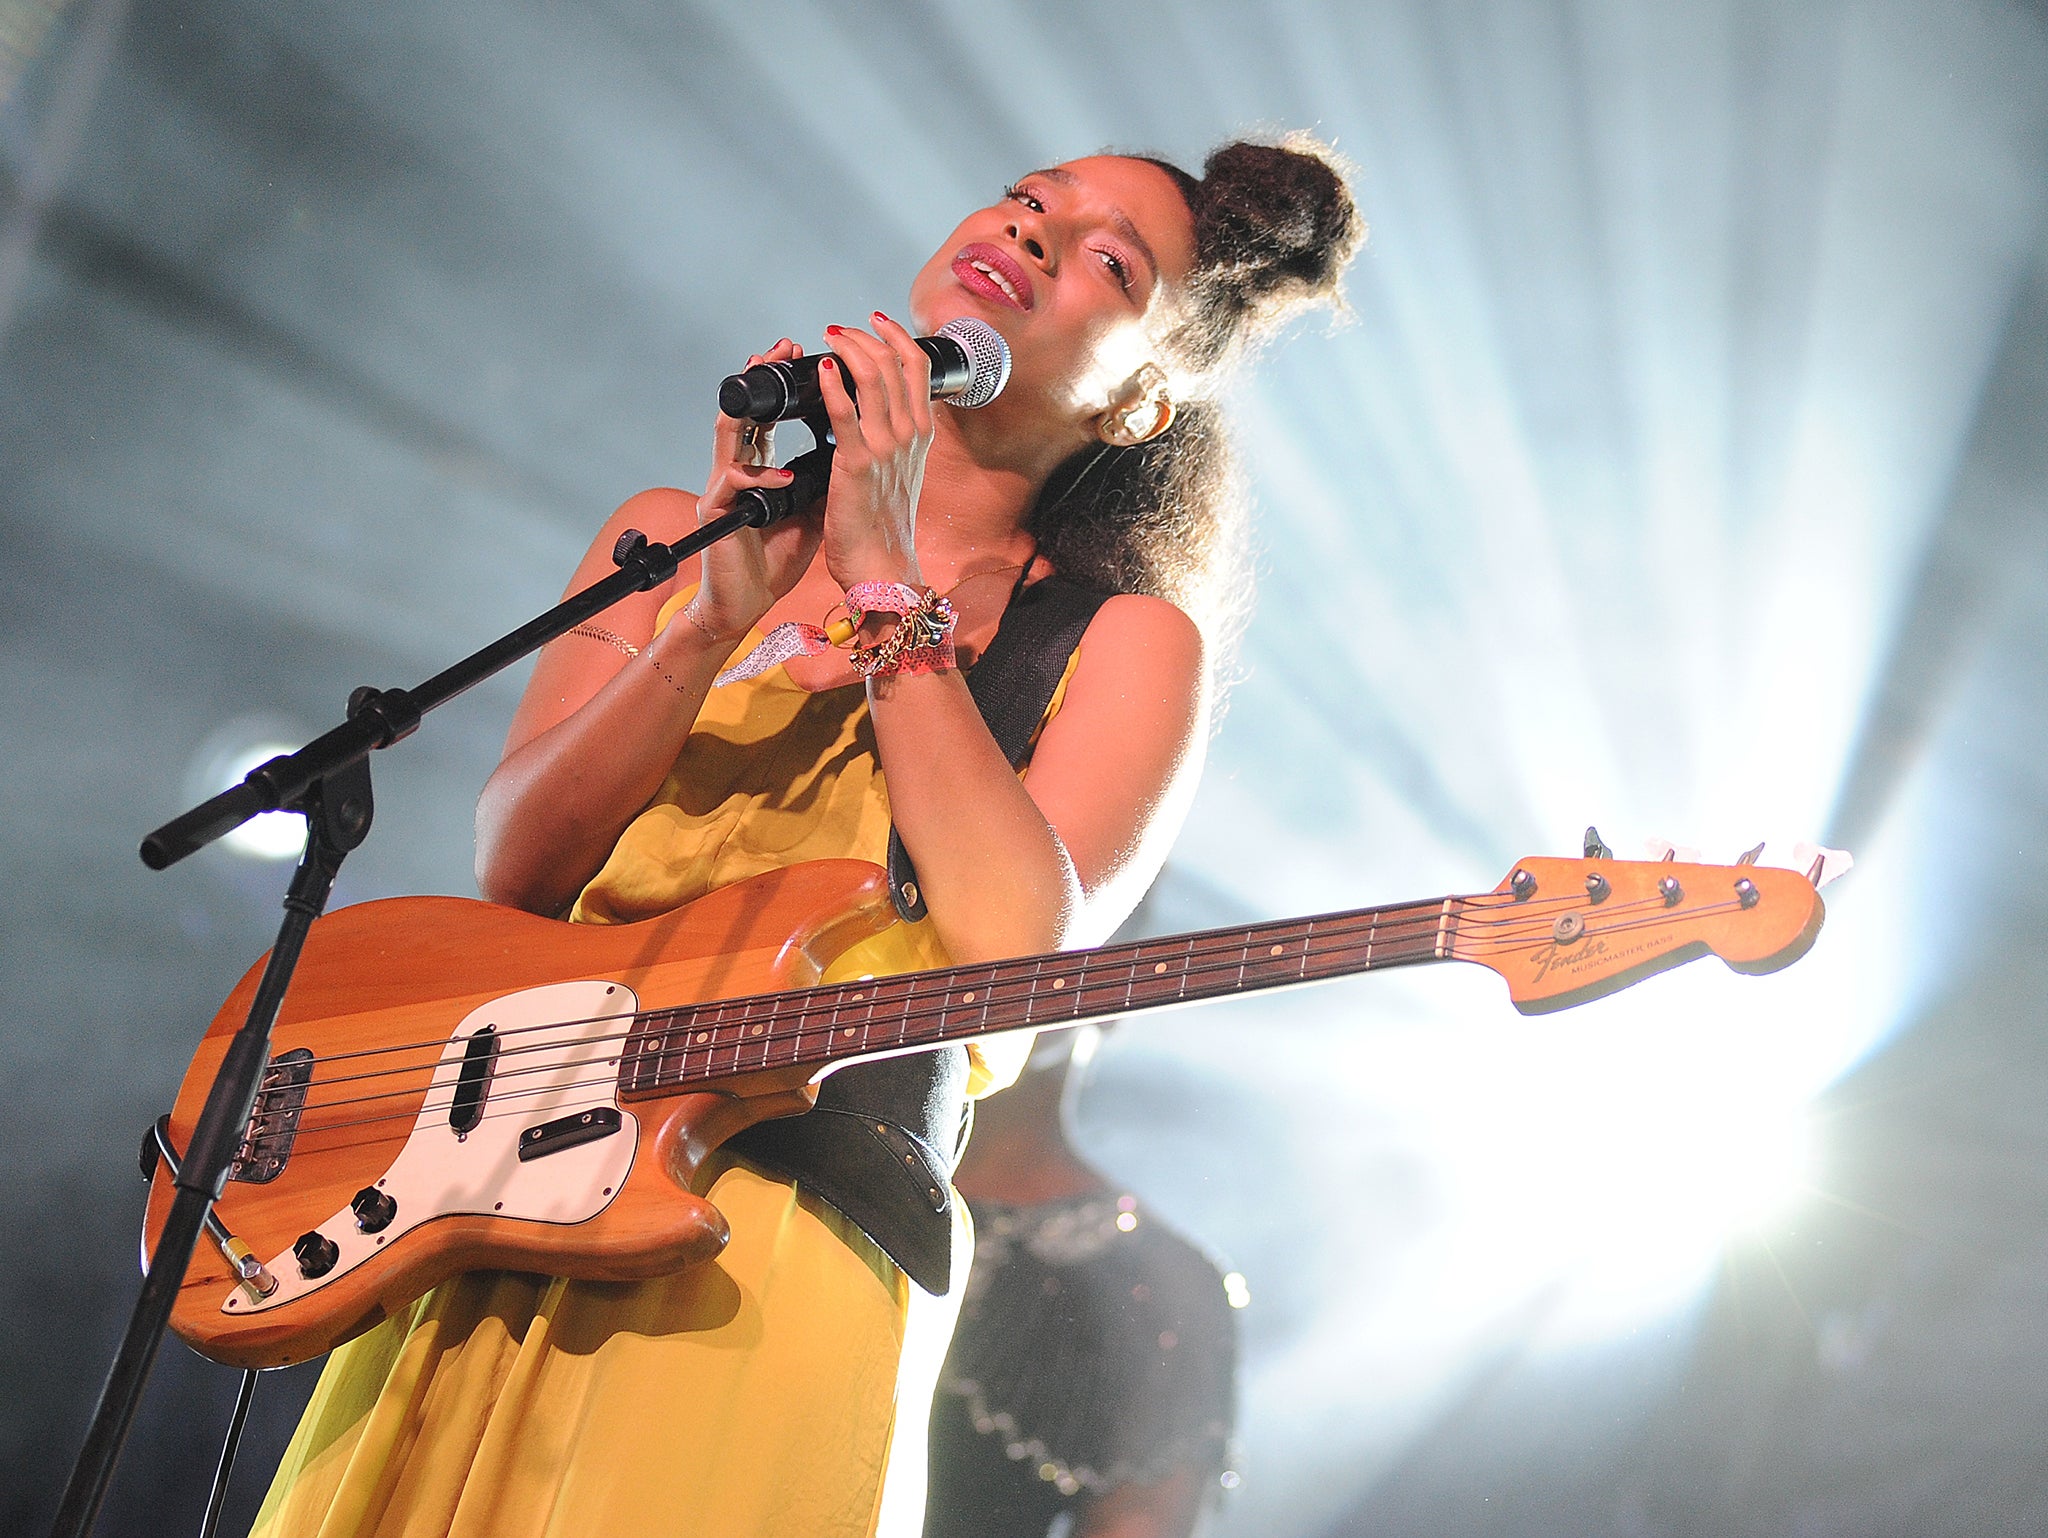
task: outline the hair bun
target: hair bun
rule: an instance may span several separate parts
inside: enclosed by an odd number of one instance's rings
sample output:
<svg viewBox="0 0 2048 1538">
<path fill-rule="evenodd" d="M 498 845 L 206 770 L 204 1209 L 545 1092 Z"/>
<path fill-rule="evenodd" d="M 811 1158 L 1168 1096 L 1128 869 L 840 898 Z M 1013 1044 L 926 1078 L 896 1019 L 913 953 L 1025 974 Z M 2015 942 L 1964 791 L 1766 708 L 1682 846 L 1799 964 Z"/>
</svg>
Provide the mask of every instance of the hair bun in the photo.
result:
<svg viewBox="0 0 2048 1538">
<path fill-rule="evenodd" d="M 1341 308 L 1341 279 L 1366 232 L 1335 152 L 1306 134 L 1294 134 L 1277 144 L 1237 141 L 1220 146 L 1207 157 L 1201 178 L 1182 181 L 1194 219 L 1195 267 L 1192 282 L 1204 320 L 1183 336 L 1198 366 L 1214 365 L 1246 342 L 1254 343 L 1304 309 L 1320 304 Z"/>
<path fill-rule="evenodd" d="M 1312 141 L 1297 140 L 1282 146 L 1238 141 L 1218 148 L 1205 161 L 1196 226 L 1197 263 L 1201 266 L 1229 266 L 1241 270 L 1249 287 L 1264 292 L 1291 285 L 1334 298 L 1341 273 L 1358 246 L 1361 222 L 1344 179 L 1327 156 L 1329 152 Z"/>
</svg>

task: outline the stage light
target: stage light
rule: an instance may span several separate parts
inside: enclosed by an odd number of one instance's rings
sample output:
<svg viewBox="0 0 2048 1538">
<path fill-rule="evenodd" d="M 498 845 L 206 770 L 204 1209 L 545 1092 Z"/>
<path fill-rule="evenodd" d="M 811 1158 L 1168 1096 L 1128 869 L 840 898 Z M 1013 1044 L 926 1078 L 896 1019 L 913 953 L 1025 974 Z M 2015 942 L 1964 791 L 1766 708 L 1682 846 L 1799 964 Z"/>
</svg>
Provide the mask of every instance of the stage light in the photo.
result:
<svg viewBox="0 0 2048 1538">
<path fill-rule="evenodd" d="M 193 756 L 185 784 L 189 799 L 195 802 L 235 786 L 253 769 L 272 758 L 294 751 L 301 741 L 289 724 L 267 717 L 243 717 L 228 723 L 212 734 Z M 258 816 L 220 839 L 224 848 L 247 858 L 266 860 L 296 859 L 304 847 L 305 819 L 293 813 L 275 812 Z"/>
<path fill-rule="evenodd" d="M 1739 1233 L 1762 1226 L 1796 1200 L 1812 1183 L 1812 1153 L 1807 1119 L 1794 1109 L 1750 1109 L 1718 1118 L 1718 1126 L 1666 1152 L 1670 1198 L 1689 1207 L 1698 1220 L 1724 1233 Z"/>
</svg>

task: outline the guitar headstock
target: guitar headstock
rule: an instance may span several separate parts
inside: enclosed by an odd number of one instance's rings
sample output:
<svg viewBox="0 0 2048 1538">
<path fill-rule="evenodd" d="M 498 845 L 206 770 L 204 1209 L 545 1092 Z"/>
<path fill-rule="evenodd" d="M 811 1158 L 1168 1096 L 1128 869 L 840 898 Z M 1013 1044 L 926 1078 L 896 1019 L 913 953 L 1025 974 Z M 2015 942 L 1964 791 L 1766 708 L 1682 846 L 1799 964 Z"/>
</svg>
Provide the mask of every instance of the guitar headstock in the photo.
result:
<svg viewBox="0 0 2048 1538">
<path fill-rule="evenodd" d="M 1532 858 L 1521 861 L 1492 893 L 1463 900 L 1450 950 L 1452 956 L 1486 965 L 1504 978 L 1515 1006 L 1525 1014 L 1547 1013 L 1600 998 L 1654 974 L 1711 953 L 1740 973 L 1763 974 L 1788 966 L 1811 947 L 1824 919 L 1818 887 L 1848 865 L 1847 855 L 1800 846 L 1799 854 L 1811 856 L 1804 871 L 1755 864 L 1757 849 L 1730 866 L 1682 861 L 1674 849 L 1655 860 L 1617 860 L 1589 829 L 1589 855 L 1584 858 Z"/>
</svg>

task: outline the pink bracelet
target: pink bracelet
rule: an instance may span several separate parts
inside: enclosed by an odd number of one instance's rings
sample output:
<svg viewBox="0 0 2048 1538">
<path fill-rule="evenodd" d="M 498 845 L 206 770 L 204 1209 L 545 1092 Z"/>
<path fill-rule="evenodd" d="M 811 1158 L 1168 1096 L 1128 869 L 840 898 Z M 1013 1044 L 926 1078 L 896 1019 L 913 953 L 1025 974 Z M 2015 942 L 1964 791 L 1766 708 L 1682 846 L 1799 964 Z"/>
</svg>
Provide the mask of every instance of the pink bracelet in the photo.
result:
<svg viewBox="0 0 2048 1538">
<path fill-rule="evenodd" d="M 853 649 L 849 659 L 862 678 L 949 670 L 957 666 L 953 641 L 956 616 L 950 601 L 934 592 L 895 582 L 867 581 L 854 584 L 846 593 L 847 620 L 834 622 L 830 630 L 796 621 L 779 625 L 745 657 L 716 676 L 714 688 L 757 676 L 798 656 L 817 655 L 851 639 L 868 614 L 893 614 L 900 620 L 889 636 L 873 647 Z"/>
<path fill-rule="evenodd" d="M 903 616 L 915 611 L 924 601 L 926 594 L 909 584 L 889 581 L 861 581 L 853 584 L 846 590 L 846 606 L 856 629 L 869 613 L 886 613 Z"/>
<path fill-rule="evenodd" d="M 957 665 L 953 637 L 958 615 L 949 600 L 928 587 L 921 592 L 907 584 L 892 582 L 859 582 L 848 590 L 846 604 L 856 629 L 869 614 L 886 613 L 898 616 L 898 623 L 887 637 L 872 647 L 854 649 L 850 659 L 856 671 L 866 680 L 904 673 L 927 673 L 951 670 Z"/>
</svg>

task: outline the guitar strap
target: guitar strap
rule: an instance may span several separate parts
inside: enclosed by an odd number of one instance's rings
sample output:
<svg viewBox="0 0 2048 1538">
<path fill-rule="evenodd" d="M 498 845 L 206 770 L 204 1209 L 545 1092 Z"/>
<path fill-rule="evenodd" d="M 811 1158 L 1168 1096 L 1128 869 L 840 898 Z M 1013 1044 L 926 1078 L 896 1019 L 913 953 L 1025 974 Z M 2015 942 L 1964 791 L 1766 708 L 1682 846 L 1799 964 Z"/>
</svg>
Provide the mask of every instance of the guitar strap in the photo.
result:
<svg viewBox="0 0 2048 1538">
<path fill-rule="evenodd" d="M 991 643 L 968 674 L 968 687 L 995 741 L 1014 770 L 1024 767 L 1035 735 L 1083 632 L 1107 596 L 1054 574 L 1026 587 L 1006 610 Z M 892 826 L 888 854 L 891 896 L 900 918 L 912 923 L 923 919 L 928 911 L 917 883 L 915 869 L 897 831 Z"/>
<path fill-rule="evenodd" d="M 929 1293 L 945 1294 L 951 1285 L 953 1201 L 950 1179 L 965 1139 L 967 1068 L 965 1048 L 958 1046 L 850 1066 L 826 1077 L 812 1112 L 757 1124 L 727 1142 L 732 1151 L 774 1172 L 797 1180 L 854 1221 L 912 1280 Z M 999 747 L 1013 766 L 1020 768 L 1084 631 L 1107 596 L 1054 574 L 1028 586 L 1007 606 L 996 635 L 968 673 L 969 689 Z M 899 915 L 912 922 L 926 915 L 913 864 L 892 826 L 889 848 L 890 891 Z"/>
</svg>

